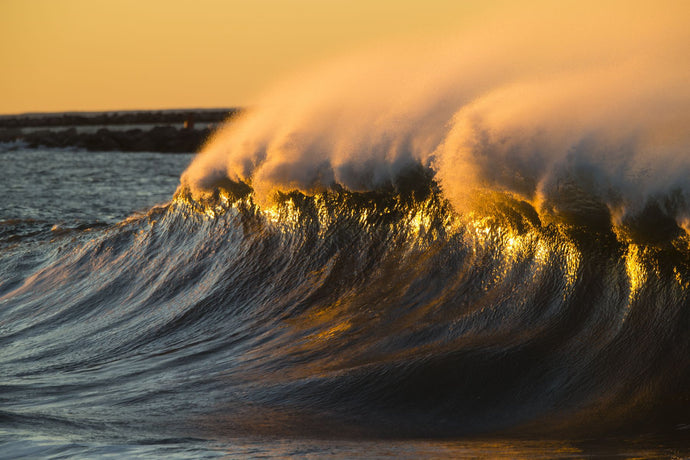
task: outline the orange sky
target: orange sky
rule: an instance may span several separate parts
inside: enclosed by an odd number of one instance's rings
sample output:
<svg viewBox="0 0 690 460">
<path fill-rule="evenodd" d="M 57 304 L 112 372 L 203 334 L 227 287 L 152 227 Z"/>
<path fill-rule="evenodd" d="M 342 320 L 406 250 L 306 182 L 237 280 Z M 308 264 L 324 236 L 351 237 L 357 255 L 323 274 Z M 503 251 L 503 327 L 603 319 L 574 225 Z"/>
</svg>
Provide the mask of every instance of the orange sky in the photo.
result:
<svg viewBox="0 0 690 460">
<path fill-rule="evenodd" d="M 488 6 L 507 2 L 441 0 L 120 0 L 0 0 L 0 60 L 2 67 L 0 74 L 0 114 L 40 111 L 148 109 L 192 107 L 225 107 L 251 104 L 265 87 L 284 76 L 332 57 L 392 41 L 452 32 L 477 19 Z"/>
</svg>

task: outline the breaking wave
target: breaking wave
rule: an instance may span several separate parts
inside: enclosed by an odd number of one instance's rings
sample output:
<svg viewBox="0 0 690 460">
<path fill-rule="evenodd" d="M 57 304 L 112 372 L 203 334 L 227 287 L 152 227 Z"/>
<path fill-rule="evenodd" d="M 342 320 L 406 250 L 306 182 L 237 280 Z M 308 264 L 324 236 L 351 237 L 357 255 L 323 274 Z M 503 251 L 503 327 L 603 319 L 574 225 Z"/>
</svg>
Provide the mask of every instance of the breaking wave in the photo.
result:
<svg viewBox="0 0 690 460">
<path fill-rule="evenodd" d="M 690 200 L 688 31 L 670 11 L 630 9 L 613 19 L 620 28 L 610 32 L 608 15 L 583 33 L 574 33 L 582 17 L 566 18 L 557 44 L 543 43 L 544 29 L 562 25 L 518 23 L 508 41 L 480 31 L 433 49 L 420 45 L 390 56 L 388 51 L 350 59 L 281 87 L 214 136 L 186 172 L 172 202 L 109 228 L 74 229 L 68 236 L 5 247 L 0 285 L 1 411 L 4 426 L 109 437 L 232 436 L 241 433 L 392 437 L 488 435 L 505 433 L 568 436 L 647 431 L 677 432 L 687 428 L 690 411 L 690 239 L 687 234 Z M 650 20 L 641 24 L 629 19 L 642 12 Z"/>
<path fill-rule="evenodd" d="M 673 432 L 687 423 L 690 340 L 686 332 L 689 324 L 690 238 L 679 229 L 643 243 L 589 218 L 547 221 L 527 202 L 499 192 L 483 196 L 483 209 L 460 215 L 443 195 L 430 170 L 420 167 L 404 171 L 391 186 L 368 192 L 333 190 L 311 195 L 295 192 L 278 193 L 271 207 L 258 207 L 248 186 L 227 181 L 202 202 L 181 191 L 171 204 L 107 230 L 90 230 L 20 282 L 2 287 L 3 395 L 3 420 L 25 428 L 40 422 L 57 430 L 123 431 L 154 437 L 177 432 L 202 436 L 228 436 L 251 433 L 339 436 L 450 436 L 507 433 L 566 436 L 647 430 Z M 12 408 L 27 395 L 26 378 L 31 379 L 31 405 Z"/>
</svg>

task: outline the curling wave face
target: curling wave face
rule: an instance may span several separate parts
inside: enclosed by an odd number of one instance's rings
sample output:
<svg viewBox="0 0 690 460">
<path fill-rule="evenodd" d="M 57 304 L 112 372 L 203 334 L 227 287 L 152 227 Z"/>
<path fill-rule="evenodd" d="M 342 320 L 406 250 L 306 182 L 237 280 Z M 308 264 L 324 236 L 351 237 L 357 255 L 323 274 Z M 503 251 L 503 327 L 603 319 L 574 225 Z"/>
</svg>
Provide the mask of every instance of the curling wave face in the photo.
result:
<svg viewBox="0 0 690 460">
<path fill-rule="evenodd" d="M 637 243 L 617 235 L 613 228 L 542 220 L 531 205 L 503 193 L 484 196 L 484 210 L 460 215 L 443 196 L 430 171 L 420 167 L 406 172 L 390 187 L 371 192 L 329 191 L 308 196 L 298 192 L 280 193 L 271 207 L 258 207 L 247 185 L 228 183 L 202 202 L 181 191 L 171 204 L 109 229 L 88 232 L 76 243 L 61 243 L 49 260 L 24 272 L 23 282 L 2 289 L 3 421 L 28 431 L 38 424 L 52 433 L 85 431 L 89 438 L 157 439 L 174 436 L 220 437 L 247 434 L 347 436 L 448 436 L 507 433 L 567 436 L 650 430 L 672 433 L 687 423 L 690 340 L 686 332 L 689 323 L 690 241 L 684 233 L 653 243 Z"/>
<path fill-rule="evenodd" d="M 690 367 L 684 355 L 688 350 L 688 283 L 690 279 L 690 238 L 680 231 L 652 243 L 633 242 L 627 233 L 588 219 L 542 221 L 533 206 L 506 193 L 484 194 L 482 207 L 464 215 L 456 213 L 432 178 L 433 172 L 420 167 L 403 172 L 391 187 L 361 194 L 340 189 L 308 196 L 299 192 L 279 193 L 270 209 L 255 205 L 250 187 L 228 183 L 202 206 L 187 193 L 177 198 L 215 215 L 241 217 L 245 234 L 262 252 L 249 251 L 232 265 L 243 274 L 249 266 L 266 287 L 251 295 L 260 302 L 247 309 L 250 319 L 271 329 L 265 344 L 248 352 L 249 365 L 238 369 L 254 373 L 270 391 L 264 403 L 279 422 L 262 422 L 269 431 L 280 431 L 295 423 L 312 431 L 393 436 L 463 435 L 507 431 L 559 435 L 571 435 L 643 429 L 673 431 L 687 416 Z M 243 425 L 235 417 L 221 417 L 223 427 Z"/>
</svg>

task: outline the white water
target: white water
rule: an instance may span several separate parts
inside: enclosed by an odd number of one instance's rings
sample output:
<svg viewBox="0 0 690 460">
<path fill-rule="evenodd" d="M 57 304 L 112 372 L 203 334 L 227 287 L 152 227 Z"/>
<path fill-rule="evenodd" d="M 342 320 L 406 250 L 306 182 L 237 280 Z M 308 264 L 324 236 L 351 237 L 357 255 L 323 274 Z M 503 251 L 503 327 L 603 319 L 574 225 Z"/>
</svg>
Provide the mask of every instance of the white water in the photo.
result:
<svg viewBox="0 0 690 460">
<path fill-rule="evenodd" d="M 574 184 L 607 205 L 617 218 L 639 211 L 650 200 L 662 200 L 666 212 L 682 221 L 690 217 L 690 64 L 690 33 L 687 3 L 676 1 L 633 5 L 628 2 L 558 2 L 557 6 L 538 2 L 521 14 L 497 12 L 491 20 L 454 37 L 420 44 L 395 44 L 361 55 L 342 58 L 325 67 L 305 73 L 270 90 L 255 108 L 217 133 L 182 177 L 182 184 L 201 194 L 222 177 L 252 184 L 257 202 L 268 202 L 276 189 L 296 189 L 310 193 L 336 183 L 352 190 L 368 190 L 390 182 L 404 168 L 415 162 L 432 167 L 447 197 L 460 210 L 470 205 L 477 189 L 487 188 L 511 193 L 540 207 L 557 196 L 564 181 Z"/>
</svg>

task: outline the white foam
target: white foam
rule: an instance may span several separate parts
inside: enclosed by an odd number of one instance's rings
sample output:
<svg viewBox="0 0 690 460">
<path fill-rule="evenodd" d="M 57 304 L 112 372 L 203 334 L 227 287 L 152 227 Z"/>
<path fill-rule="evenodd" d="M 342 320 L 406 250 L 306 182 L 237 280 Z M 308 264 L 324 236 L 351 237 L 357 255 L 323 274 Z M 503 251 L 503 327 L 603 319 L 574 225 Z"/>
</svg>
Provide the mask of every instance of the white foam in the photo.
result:
<svg viewBox="0 0 690 460">
<path fill-rule="evenodd" d="M 259 202 L 269 200 L 276 189 L 312 192 L 336 183 L 353 190 L 373 189 L 391 180 L 411 162 L 432 167 L 446 195 L 458 209 L 467 206 L 477 188 L 492 188 L 512 193 L 539 206 L 557 193 L 564 181 L 573 182 L 604 201 L 618 217 L 640 208 L 648 199 L 676 193 L 681 198 L 671 211 L 681 220 L 690 218 L 690 122 L 690 28 L 686 28 L 683 1 L 644 5 L 621 2 L 558 2 L 558 7 L 539 2 L 537 15 L 527 8 L 523 15 L 497 15 L 476 29 L 445 40 L 421 44 L 396 44 L 358 56 L 342 58 L 323 68 L 305 73 L 272 89 L 253 109 L 218 132 L 182 176 L 182 185 L 200 194 L 218 179 L 226 177 L 251 183 Z"/>
</svg>

